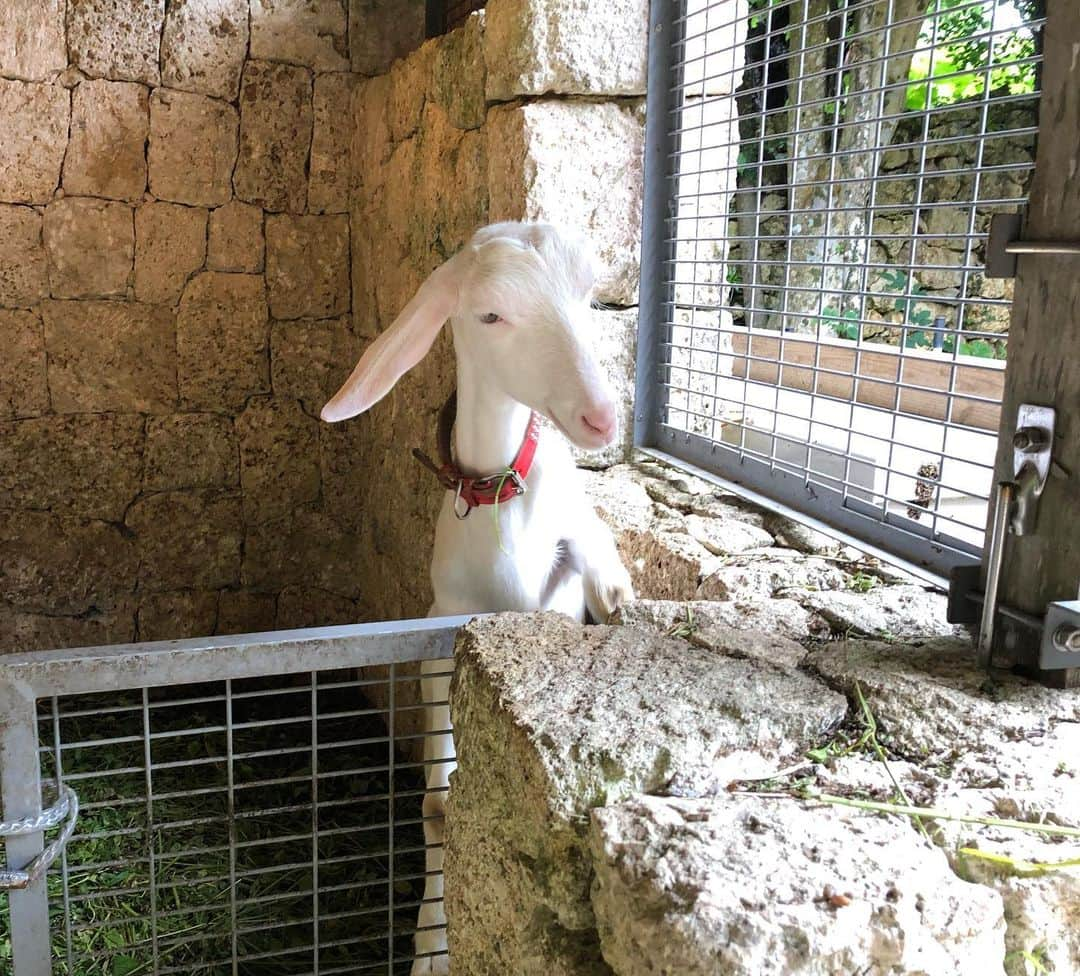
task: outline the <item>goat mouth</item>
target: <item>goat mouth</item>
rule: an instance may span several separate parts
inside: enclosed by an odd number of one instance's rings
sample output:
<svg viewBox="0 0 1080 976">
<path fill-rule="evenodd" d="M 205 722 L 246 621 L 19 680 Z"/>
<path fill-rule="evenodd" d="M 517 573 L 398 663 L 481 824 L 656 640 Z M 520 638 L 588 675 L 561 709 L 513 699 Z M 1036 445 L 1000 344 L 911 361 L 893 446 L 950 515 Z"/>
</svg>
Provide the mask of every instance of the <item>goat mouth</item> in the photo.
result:
<svg viewBox="0 0 1080 976">
<path fill-rule="evenodd" d="M 545 407 L 543 413 L 563 436 L 573 445 L 584 450 L 598 450 L 608 445 L 613 440 L 613 436 L 608 436 L 594 428 L 585 428 L 584 435 L 580 434 L 576 436 L 565 426 L 551 407 Z"/>
</svg>

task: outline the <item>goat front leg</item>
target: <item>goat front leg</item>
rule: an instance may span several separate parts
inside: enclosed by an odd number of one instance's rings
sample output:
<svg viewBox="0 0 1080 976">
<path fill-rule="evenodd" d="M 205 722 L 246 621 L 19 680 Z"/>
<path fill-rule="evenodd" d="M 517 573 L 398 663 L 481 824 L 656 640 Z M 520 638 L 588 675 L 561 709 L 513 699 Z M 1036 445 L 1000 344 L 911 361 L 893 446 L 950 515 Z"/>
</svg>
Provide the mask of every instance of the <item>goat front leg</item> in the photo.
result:
<svg viewBox="0 0 1080 976">
<path fill-rule="evenodd" d="M 418 915 L 412 976 L 449 973 L 444 906 L 443 863 L 444 819 L 449 776 L 455 767 L 455 755 L 448 703 L 452 658 L 422 662 L 421 693 L 425 718 L 424 757 L 426 790 L 422 806 L 425 842 L 426 874 L 423 900 Z"/>
<path fill-rule="evenodd" d="M 605 624 L 617 608 L 634 599 L 633 583 L 616 547 L 611 530 L 588 505 L 582 515 L 577 533 L 569 542 L 571 557 L 581 568 L 586 607 L 592 620 L 597 623 Z"/>
</svg>

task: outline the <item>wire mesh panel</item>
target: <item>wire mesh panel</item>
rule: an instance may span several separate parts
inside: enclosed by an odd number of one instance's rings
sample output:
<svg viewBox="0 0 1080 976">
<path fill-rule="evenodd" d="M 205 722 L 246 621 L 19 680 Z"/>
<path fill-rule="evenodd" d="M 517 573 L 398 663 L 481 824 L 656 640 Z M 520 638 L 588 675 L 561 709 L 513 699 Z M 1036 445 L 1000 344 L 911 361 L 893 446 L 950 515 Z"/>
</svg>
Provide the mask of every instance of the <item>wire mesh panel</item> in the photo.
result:
<svg viewBox="0 0 1080 976">
<path fill-rule="evenodd" d="M 362 644 L 327 661 L 327 668 L 296 672 L 266 656 L 266 677 L 247 672 L 211 680 L 160 683 L 130 680 L 130 670 L 118 665 L 115 689 L 33 696 L 33 716 L 41 780 L 69 785 L 80 798 L 79 825 L 47 878 L 50 972 L 70 976 L 280 974 L 409 973 L 414 960 L 413 940 L 427 876 L 424 822 L 426 711 L 443 703 L 422 702 L 414 639 L 383 643 L 382 664 L 362 666 L 373 657 Z M 421 632 L 441 639 L 424 645 L 425 658 L 447 653 L 453 627 Z M 7 911 L 0 912 L 0 943 L 9 955 L 4 972 L 12 972 Z M 200 669 L 195 657 L 183 673 L 189 680 Z"/>
<path fill-rule="evenodd" d="M 990 218 L 1023 207 L 1034 162 L 1043 17 L 1040 0 L 675 0 L 664 4 L 668 29 L 654 34 L 650 76 L 650 113 L 646 263 L 643 269 L 643 333 L 655 347 L 639 385 L 658 384 L 638 431 L 638 442 L 695 463 L 937 571 L 976 558 L 982 544 L 999 424 L 1012 285 L 984 274 Z"/>
</svg>

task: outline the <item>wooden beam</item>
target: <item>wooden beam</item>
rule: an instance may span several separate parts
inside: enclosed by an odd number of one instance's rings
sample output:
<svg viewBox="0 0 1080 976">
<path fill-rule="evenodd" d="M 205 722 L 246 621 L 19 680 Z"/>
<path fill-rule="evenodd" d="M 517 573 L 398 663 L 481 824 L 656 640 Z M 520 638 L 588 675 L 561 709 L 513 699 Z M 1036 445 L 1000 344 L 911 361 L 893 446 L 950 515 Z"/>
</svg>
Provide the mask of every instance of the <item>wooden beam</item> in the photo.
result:
<svg viewBox="0 0 1080 976">
<path fill-rule="evenodd" d="M 1003 403 L 1003 425 L 997 460 L 997 479 L 1013 478 L 1012 436 L 1018 407 L 1022 402 L 1053 406 L 1057 412 L 1054 458 L 1071 476 L 1050 478 L 1039 503 L 1035 534 L 1007 540 L 1000 602 L 1042 616 L 1049 602 L 1076 599 L 1080 585 L 1080 258 L 1073 256 L 1020 255 L 1018 266 Z M 1075 0 L 1048 0 L 1037 156 L 1024 235 L 1027 239 L 1071 241 L 1080 237 L 1080 25 Z M 1080 668 L 1039 674 L 1040 679 L 1059 686 L 1080 687 Z M 1038 648 L 1021 648 L 1020 668 L 1031 673 L 1037 670 Z"/>
</svg>

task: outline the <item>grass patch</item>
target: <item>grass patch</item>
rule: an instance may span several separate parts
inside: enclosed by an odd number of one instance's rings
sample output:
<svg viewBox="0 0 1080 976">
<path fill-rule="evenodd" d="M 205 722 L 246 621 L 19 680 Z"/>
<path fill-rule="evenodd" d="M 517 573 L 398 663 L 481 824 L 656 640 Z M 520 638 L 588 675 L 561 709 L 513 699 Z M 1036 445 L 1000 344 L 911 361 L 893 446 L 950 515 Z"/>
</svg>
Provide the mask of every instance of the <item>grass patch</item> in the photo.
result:
<svg viewBox="0 0 1080 976">
<path fill-rule="evenodd" d="M 388 956 L 408 957 L 423 884 L 422 766 L 390 750 L 383 714 L 355 714 L 371 708 L 345 673 L 320 675 L 317 691 L 288 679 L 235 682 L 228 702 L 223 683 L 150 691 L 145 710 L 141 691 L 61 699 L 56 719 L 50 701 L 41 702 L 40 731 L 43 776 L 56 774 L 55 736 L 60 736 L 63 776 L 80 797 L 83 812 L 67 851 L 67 886 L 57 864 L 47 878 L 56 976 L 140 976 L 151 973 L 215 976 L 232 974 L 234 949 L 243 976 L 297 976 L 314 970 L 316 941 L 321 969 L 378 967 L 385 974 Z M 12 970 L 6 899 L 0 896 L 0 973 Z M 411 964 L 403 960 L 393 971 L 407 973 Z M 319 720 L 311 719 L 313 697 L 317 699 Z M 396 827 L 391 841 L 390 820 L 409 821 Z M 149 722 L 149 746 L 142 733 Z"/>
</svg>

